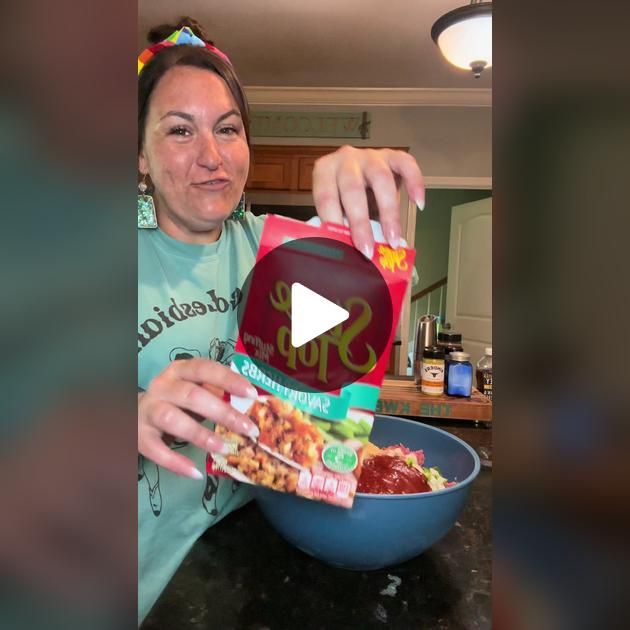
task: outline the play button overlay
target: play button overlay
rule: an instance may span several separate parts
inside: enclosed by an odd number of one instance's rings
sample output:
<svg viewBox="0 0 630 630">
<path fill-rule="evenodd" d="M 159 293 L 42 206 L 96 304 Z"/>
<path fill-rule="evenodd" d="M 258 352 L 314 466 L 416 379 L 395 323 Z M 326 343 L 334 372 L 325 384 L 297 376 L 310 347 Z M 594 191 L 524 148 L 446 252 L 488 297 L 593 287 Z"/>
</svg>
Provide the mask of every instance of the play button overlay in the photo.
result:
<svg viewBox="0 0 630 630">
<path fill-rule="evenodd" d="M 293 347 L 298 348 L 341 323 L 349 318 L 349 312 L 317 293 L 311 290 L 298 282 L 294 282 L 291 286 L 291 343 Z"/>
<path fill-rule="evenodd" d="M 278 236 L 275 241 L 262 245 L 256 263 L 242 286 L 238 311 L 239 341 L 235 350 L 240 362 L 245 357 L 256 365 L 258 382 L 262 383 L 260 374 L 287 388 L 304 392 L 337 392 L 383 366 L 382 358 L 391 345 L 393 313 L 392 302 L 387 282 L 376 264 L 368 260 L 352 245 L 335 239 L 316 236 L 290 239 Z"/>
</svg>

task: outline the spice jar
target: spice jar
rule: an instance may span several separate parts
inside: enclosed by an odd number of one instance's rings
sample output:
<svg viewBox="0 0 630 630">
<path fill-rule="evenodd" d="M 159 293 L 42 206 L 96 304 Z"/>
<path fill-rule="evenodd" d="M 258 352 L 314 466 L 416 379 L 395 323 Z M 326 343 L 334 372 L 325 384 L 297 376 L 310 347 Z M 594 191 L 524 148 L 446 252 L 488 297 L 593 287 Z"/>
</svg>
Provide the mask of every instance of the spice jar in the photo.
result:
<svg viewBox="0 0 630 630">
<path fill-rule="evenodd" d="M 446 393 L 451 396 L 466 397 L 470 397 L 472 392 L 473 368 L 469 360 L 471 355 L 465 352 L 453 351 L 448 355 L 447 366 L 447 372 L 448 376 Z"/>
<path fill-rule="evenodd" d="M 432 346 L 425 349 L 423 353 L 421 387 L 422 392 L 429 395 L 440 395 L 444 393 L 444 380 L 445 366 L 444 353 L 442 349 L 436 346 Z"/>
<path fill-rule="evenodd" d="M 451 351 L 463 351 L 462 340 L 462 335 L 453 331 L 447 330 L 438 333 L 438 346 L 443 350 L 446 359 Z"/>
</svg>

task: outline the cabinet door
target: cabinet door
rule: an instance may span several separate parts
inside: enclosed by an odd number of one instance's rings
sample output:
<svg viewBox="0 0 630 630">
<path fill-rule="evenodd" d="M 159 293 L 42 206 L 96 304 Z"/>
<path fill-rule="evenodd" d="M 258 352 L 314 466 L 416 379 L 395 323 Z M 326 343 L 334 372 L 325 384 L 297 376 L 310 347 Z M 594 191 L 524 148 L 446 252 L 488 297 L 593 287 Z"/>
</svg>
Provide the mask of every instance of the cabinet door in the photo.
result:
<svg viewBox="0 0 630 630">
<path fill-rule="evenodd" d="M 315 161 L 319 158 L 338 149 L 338 146 L 274 145 L 253 145 L 251 149 L 252 153 L 252 164 L 246 186 L 247 190 L 267 190 L 293 192 L 312 192 L 312 177 Z M 392 147 L 406 152 L 409 148 Z"/>
<path fill-rule="evenodd" d="M 254 163 L 252 164 L 246 186 L 249 188 L 268 190 L 290 190 L 291 186 L 291 182 L 292 160 L 290 156 L 255 156 Z"/>
<path fill-rule="evenodd" d="M 298 174 L 298 189 L 301 191 L 312 191 L 313 174 L 313 170 L 315 162 L 318 158 L 318 157 L 303 157 L 299 159 Z"/>
</svg>

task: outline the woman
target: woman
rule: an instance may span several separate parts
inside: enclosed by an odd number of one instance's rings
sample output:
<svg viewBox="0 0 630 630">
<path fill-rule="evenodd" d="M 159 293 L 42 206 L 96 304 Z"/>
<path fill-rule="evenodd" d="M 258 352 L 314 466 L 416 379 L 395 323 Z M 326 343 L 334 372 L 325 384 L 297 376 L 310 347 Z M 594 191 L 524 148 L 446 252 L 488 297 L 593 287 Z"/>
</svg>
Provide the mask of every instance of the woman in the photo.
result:
<svg viewBox="0 0 630 630">
<path fill-rule="evenodd" d="M 236 337 L 236 312 L 242 283 L 253 266 L 264 218 L 237 212 L 247 178 L 250 158 L 248 106 L 243 91 L 228 58 L 210 44 L 196 22 L 185 17 L 177 26 L 156 28 L 148 35 L 153 44 L 170 37 L 139 57 L 139 170 L 143 178 L 151 178 L 158 228 L 139 230 L 139 388 L 138 415 L 139 484 L 139 615 L 142 620 L 192 545 L 205 529 L 248 500 L 246 489 L 228 479 L 206 474 L 206 453 L 223 449 L 223 442 L 202 419 L 207 417 L 242 434 L 256 435 L 257 427 L 220 398 L 223 390 L 242 396 L 256 396 L 248 382 L 227 367 Z M 373 190 L 384 235 L 392 246 L 399 245 L 401 237 L 397 180 L 402 179 L 411 198 L 423 207 L 424 191 L 421 173 L 414 159 L 404 152 L 343 148 L 317 161 L 313 174 L 313 197 L 321 221 L 349 222 L 355 246 L 370 258 L 374 244 L 368 213 L 367 188 Z"/>
</svg>

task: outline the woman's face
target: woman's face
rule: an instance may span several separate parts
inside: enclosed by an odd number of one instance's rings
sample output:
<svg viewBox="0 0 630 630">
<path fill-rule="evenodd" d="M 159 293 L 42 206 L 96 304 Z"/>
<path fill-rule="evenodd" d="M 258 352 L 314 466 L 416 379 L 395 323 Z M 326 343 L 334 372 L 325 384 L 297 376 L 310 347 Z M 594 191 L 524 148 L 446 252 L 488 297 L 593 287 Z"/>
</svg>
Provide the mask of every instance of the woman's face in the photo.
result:
<svg viewBox="0 0 630 630">
<path fill-rule="evenodd" d="M 161 228 L 175 236 L 190 237 L 214 230 L 228 217 L 238 204 L 246 182 L 249 166 L 249 153 L 244 126 L 236 102 L 224 81 L 211 71 L 195 67 L 177 66 L 167 71 L 160 80 L 152 93 L 146 123 L 144 145 L 139 157 L 139 172 L 149 174 L 154 185 L 158 219 Z"/>
</svg>

